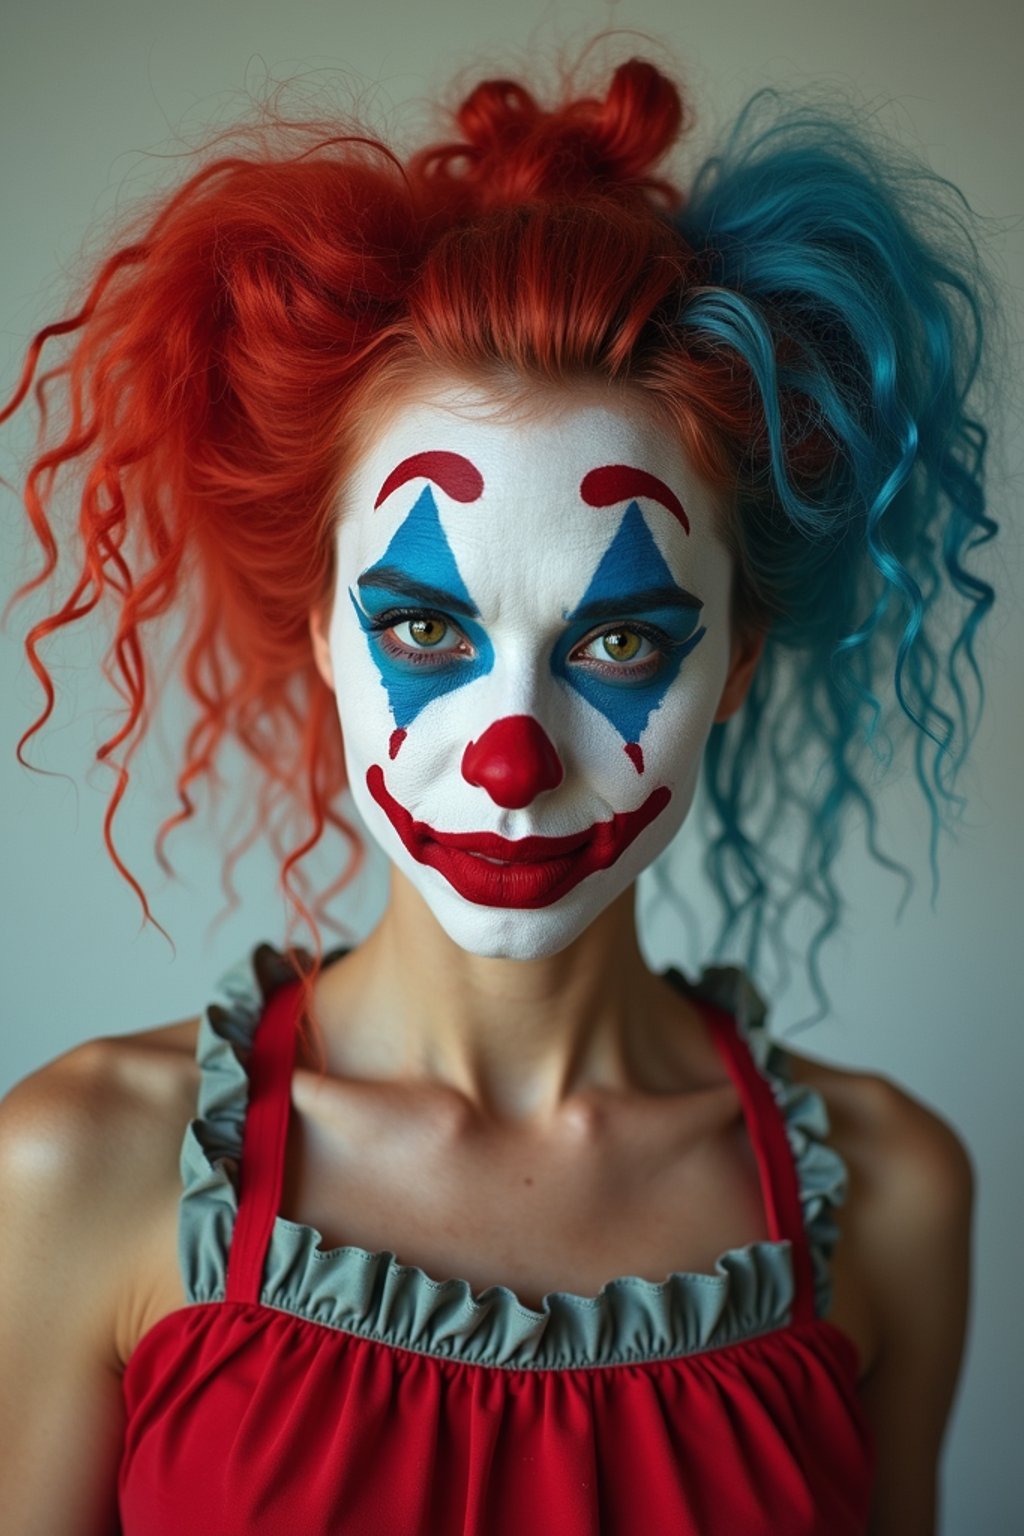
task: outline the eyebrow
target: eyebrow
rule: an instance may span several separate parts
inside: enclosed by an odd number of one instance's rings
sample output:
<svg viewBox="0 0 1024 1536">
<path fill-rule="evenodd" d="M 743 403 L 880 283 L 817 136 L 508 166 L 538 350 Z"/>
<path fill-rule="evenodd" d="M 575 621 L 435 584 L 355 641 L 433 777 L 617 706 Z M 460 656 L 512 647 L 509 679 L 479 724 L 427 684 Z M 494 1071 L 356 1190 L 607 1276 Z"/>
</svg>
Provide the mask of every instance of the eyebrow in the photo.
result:
<svg viewBox="0 0 1024 1536">
<path fill-rule="evenodd" d="M 397 566 L 377 565 L 357 578 L 357 586 L 361 591 L 367 589 L 380 589 L 406 597 L 426 607 L 445 609 L 470 618 L 479 618 L 478 610 L 459 597 L 443 589 L 421 582 Z"/>
<path fill-rule="evenodd" d="M 465 456 L 449 451 L 424 451 L 403 459 L 387 476 L 378 493 L 374 505 L 374 511 L 395 491 L 412 479 L 425 478 L 434 482 L 453 500 L 465 503 L 478 499 L 483 494 L 484 482 L 480 471 Z"/>
<path fill-rule="evenodd" d="M 595 620 L 621 618 L 627 613 L 648 611 L 668 607 L 699 611 L 703 606 L 702 601 L 684 589 L 673 585 L 649 588 L 609 598 L 602 598 L 583 605 L 569 616 L 574 620 Z"/>
<path fill-rule="evenodd" d="M 624 614 L 670 607 L 698 611 L 703 607 L 702 601 L 685 589 L 674 585 L 647 588 L 617 597 L 597 599 L 580 607 L 570 616 L 573 620 L 596 621 L 608 618 L 622 618 Z M 376 566 L 356 579 L 359 590 L 378 589 L 406 597 L 426 607 L 437 607 L 475 619 L 479 618 L 478 610 L 457 596 L 443 589 L 420 581 L 396 566 Z"/>
<path fill-rule="evenodd" d="M 611 506 L 634 497 L 642 497 L 658 501 L 678 520 L 686 533 L 690 534 L 690 524 L 686 513 L 678 497 L 664 482 L 649 472 L 630 466 L 615 464 L 592 469 L 584 477 L 580 486 L 581 497 L 588 505 L 598 508 Z"/>
</svg>

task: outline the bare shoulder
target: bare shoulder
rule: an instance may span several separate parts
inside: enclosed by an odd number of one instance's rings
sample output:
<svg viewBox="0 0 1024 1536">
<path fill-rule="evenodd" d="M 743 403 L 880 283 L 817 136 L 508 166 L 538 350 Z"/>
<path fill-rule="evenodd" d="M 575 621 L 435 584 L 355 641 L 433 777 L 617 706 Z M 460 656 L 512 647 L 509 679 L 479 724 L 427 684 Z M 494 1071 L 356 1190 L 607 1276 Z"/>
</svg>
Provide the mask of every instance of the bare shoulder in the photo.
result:
<svg viewBox="0 0 1024 1536">
<path fill-rule="evenodd" d="M 872 1196 L 872 1214 L 877 1221 L 910 1221 L 917 1232 L 941 1230 L 958 1221 L 971 1206 L 974 1186 L 973 1164 L 962 1138 L 945 1118 L 885 1075 L 840 1068 L 788 1050 L 794 1078 L 818 1090 L 828 1107 L 832 1141 L 847 1163 L 851 1174 Z"/>
<path fill-rule="evenodd" d="M 0 1485 L 3 1489 L 4 1530 L 86 1532 L 117 1528 L 117 1480 L 124 1433 L 123 1351 L 140 1298 L 139 1278 L 152 1263 L 157 1210 L 169 1208 L 184 1118 L 188 1113 L 187 1026 L 84 1042 L 20 1081 L 0 1103 L 0 1378 Z"/>
<path fill-rule="evenodd" d="M 150 1214 L 167 1198 L 176 1198 L 181 1141 L 188 1119 L 194 1114 L 199 1072 L 193 1056 L 198 1018 L 155 1029 L 90 1039 L 70 1049 L 17 1083 L 0 1102 L 0 1178 L 5 1218 L 36 1253 L 45 1272 L 64 1271 L 64 1253 L 76 1254 L 76 1292 L 83 1308 L 94 1306 L 104 1328 L 108 1306 L 115 1320 L 132 1283 L 134 1259 L 145 1243 Z"/>
<path fill-rule="evenodd" d="M 167 1116 L 193 1101 L 199 1073 L 194 1058 L 198 1018 L 155 1029 L 89 1039 L 66 1051 L 18 1082 L 0 1102 L 0 1148 L 25 1176 L 42 1178 L 59 1170 L 62 1184 L 81 1166 L 83 1182 L 86 1170 L 122 1161 L 125 1150 L 138 1151 Z"/>
<path fill-rule="evenodd" d="M 961 1265 L 969 1240 L 975 1181 L 972 1161 L 963 1140 L 946 1119 L 895 1082 L 880 1074 L 846 1070 L 790 1052 L 793 1076 L 819 1091 L 829 1112 L 830 1140 L 845 1161 L 849 1174 L 849 1191 L 842 1221 L 844 1239 L 853 1249 L 883 1335 L 902 1324 L 904 1314 L 915 1310 L 921 1286 L 935 1291 L 935 1274 Z"/>
<path fill-rule="evenodd" d="M 954 1128 L 939 1114 L 883 1075 L 850 1072 L 791 1053 L 794 1077 L 821 1092 L 829 1112 L 832 1142 L 846 1161 L 851 1181 L 841 1220 L 841 1247 L 847 1245 L 870 1313 L 877 1350 L 860 1390 L 875 1436 L 878 1458 L 870 1536 L 932 1536 L 937 1516 L 937 1484 L 942 1445 L 961 1369 L 969 1313 L 974 1172 L 969 1152 Z"/>
</svg>

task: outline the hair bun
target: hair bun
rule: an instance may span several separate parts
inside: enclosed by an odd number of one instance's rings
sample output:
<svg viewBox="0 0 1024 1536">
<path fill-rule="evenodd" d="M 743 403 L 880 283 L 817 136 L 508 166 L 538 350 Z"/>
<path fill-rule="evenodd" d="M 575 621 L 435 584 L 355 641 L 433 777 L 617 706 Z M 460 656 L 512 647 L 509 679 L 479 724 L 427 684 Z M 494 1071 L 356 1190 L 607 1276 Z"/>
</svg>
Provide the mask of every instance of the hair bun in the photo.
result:
<svg viewBox="0 0 1024 1536">
<path fill-rule="evenodd" d="M 433 178 L 448 179 L 474 189 L 475 201 L 491 205 L 592 191 L 599 184 L 661 194 L 674 202 L 679 196 L 669 184 L 648 174 L 686 127 L 682 100 L 674 83 L 649 62 L 633 58 L 616 69 L 603 100 L 588 96 L 567 100 L 551 110 L 542 109 L 522 84 L 506 79 L 482 81 L 454 113 L 463 140 L 428 148 L 417 157 L 420 169 Z"/>
</svg>

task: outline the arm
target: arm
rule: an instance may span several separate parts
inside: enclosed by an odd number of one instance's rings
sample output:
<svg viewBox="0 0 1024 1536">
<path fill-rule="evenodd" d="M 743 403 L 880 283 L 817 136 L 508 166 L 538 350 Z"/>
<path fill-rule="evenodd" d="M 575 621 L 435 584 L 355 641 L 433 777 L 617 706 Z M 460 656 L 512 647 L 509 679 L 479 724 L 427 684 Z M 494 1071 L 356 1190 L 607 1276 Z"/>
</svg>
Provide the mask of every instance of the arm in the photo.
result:
<svg viewBox="0 0 1024 1536">
<path fill-rule="evenodd" d="M 123 1152 L 117 1131 L 119 1093 L 112 1081 L 107 1043 L 93 1040 L 17 1084 L 0 1106 L 0 1387 L 0 1528 L 9 1536 L 110 1536 L 117 1531 L 116 1482 L 123 1427 L 120 1371 L 116 1348 L 117 1300 L 123 1287 L 124 1217 L 119 1198 Z"/>
<path fill-rule="evenodd" d="M 878 1466 L 869 1536 L 935 1536 L 938 1511 L 937 1483 L 943 1439 L 959 1376 L 968 1317 L 973 1177 L 968 1154 L 951 1128 L 927 1108 L 884 1079 L 870 1079 L 869 1136 L 863 1155 L 863 1200 L 851 1233 L 878 1330 L 878 1355 L 862 1386 L 863 1399 L 877 1436 Z"/>
</svg>

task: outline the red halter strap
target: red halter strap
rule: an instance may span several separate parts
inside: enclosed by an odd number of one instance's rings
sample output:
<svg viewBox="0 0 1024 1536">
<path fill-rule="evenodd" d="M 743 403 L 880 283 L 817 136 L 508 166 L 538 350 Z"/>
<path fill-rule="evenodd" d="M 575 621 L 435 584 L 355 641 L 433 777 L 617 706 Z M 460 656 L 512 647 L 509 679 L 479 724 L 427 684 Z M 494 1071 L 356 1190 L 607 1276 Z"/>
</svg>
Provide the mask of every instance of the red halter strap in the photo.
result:
<svg viewBox="0 0 1024 1536">
<path fill-rule="evenodd" d="M 702 999 L 694 999 L 708 1021 L 714 1042 L 739 1093 L 747 1130 L 757 1161 L 769 1235 L 772 1241 L 786 1240 L 791 1244 L 794 1285 L 792 1320 L 801 1324 L 815 1319 L 814 1272 L 803 1218 L 798 1176 L 788 1138 L 784 1117 L 767 1078 L 761 1073 L 732 1015 Z"/>
<path fill-rule="evenodd" d="M 285 1150 L 291 1099 L 291 1083 L 297 1037 L 301 983 L 291 982 L 280 986 L 273 994 L 259 1022 L 248 1061 L 249 1094 L 239 1172 L 239 1206 L 229 1254 L 225 1300 L 258 1303 L 265 1259 L 281 1198 Z"/>
<path fill-rule="evenodd" d="M 226 1300 L 258 1303 L 266 1255 L 281 1197 L 292 1078 L 298 1030 L 299 982 L 280 985 L 269 1001 L 257 1027 L 247 1066 L 249 1093 L 239 1174 L 239 1205 L 228 1261 Z M 760 1072 L 733 1016 L 703 999 L 694 999 L 707 1020 L 714 1043 L 740 1096 L 746 1127 L 755 1154 L 770 1240 L 790 1242 L 794 1277 L 793 1322 L 804 1323 L 815 1318 L 814 1274 L 801 1207 L 798 1177 L 782 1113 L 768 1080 Z"/>
</svg>

